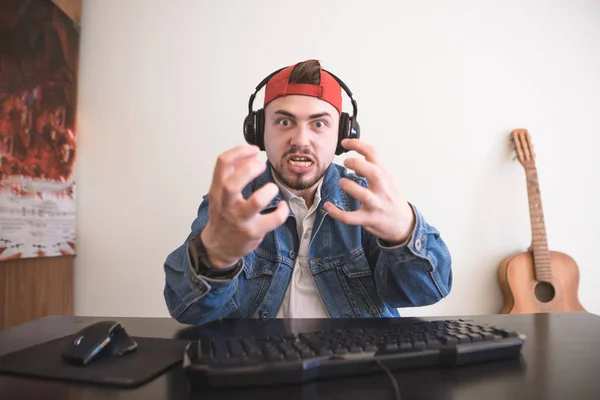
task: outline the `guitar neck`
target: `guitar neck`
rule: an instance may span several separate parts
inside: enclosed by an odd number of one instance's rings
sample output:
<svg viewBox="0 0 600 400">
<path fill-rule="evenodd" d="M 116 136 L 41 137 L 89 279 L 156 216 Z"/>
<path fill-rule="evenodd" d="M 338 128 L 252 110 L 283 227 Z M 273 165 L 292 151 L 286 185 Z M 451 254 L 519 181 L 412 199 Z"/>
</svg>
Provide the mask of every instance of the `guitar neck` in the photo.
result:
<svg viewBox="0 0 600 400">
<path fill-rule="evenodd" d="M 547 241 L 544 217 L 540 192 L 538 176 L 536 167 L 533 165 L 525 168 L 526 174 L 529 206 L 532 235 L 532 246 L 534 259 L 536 279 L 540 281 L 549 281 L 552 276 L 550 257 Z"/>
</svg>

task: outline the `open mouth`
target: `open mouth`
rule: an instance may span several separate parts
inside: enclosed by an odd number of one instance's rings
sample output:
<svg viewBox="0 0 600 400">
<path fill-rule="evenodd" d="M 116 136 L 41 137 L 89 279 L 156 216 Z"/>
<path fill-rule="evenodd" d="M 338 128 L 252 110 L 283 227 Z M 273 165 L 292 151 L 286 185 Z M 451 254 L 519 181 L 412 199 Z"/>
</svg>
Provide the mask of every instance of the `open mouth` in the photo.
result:
<svg viewBox="0 0 600 400">
<path fill-rule="evenodd" d="M 303 156 L 289 156 L 287 160 L 288 164 L 294 167 L 308 167 L 312 166 L 314 162 L 311 158 Z"/>
</svg>

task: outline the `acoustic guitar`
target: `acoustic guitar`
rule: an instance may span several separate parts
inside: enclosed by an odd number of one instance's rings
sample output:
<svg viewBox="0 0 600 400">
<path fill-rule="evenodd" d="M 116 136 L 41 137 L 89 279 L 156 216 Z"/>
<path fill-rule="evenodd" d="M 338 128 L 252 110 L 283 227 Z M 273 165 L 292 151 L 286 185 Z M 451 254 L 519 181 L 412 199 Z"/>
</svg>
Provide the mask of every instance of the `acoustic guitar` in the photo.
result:
<svg viewBox="0 0 600 400">
<path fill-rule="evenodd" d="M 524 168 L 526 177 L 532 238 L 531 244 L 527 251 L 506 258 L 500 265 L 498 271 L 498 278 L 504 297 L 504 304 L 500 312 L 512 314 L 527 313 L 542 313 L 566 311 L 585 311 L 578 298 L 579 276 L 579 269 L 573 258 L 564 253 L 548 249 L 544 218 L 534 153 L 530 135 L 526 129 L 514 129 L 511 134 L 511 139 L 517 153 L 517 157 Z"/>
</svg>

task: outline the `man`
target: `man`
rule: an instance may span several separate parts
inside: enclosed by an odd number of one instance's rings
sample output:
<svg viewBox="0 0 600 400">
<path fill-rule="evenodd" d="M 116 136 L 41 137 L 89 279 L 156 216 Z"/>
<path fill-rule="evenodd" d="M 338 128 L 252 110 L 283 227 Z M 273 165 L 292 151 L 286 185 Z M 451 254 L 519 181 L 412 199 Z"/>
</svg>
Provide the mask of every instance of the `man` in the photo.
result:
<svg viewBox="0 0 600 400">
<path fill-rule="evenodd" d="M 221 318 L 261 318 L 398 317 L 397 308 L 430 305 L 447 296 L 452 284 L 451 258 L 447 247 L 437 230 L 426 222 L 417 209 L 403 198 L 390 171 L 386 169 L 374 148 L 357 138 L 356 103 L 353 118 L 342 112 L 342 87 L 337 79 L 321 68 L 318 61 L 309 60 L 280 70 L 266 82 L 264 109 L 252 113 L 253 94 L 250 103 L 250 114 L 245 123 L 247 141 L 256 145 L 241 145 L 218 156 L 209 193 L 204 197 L 186 241 L 168 256 L 164 265 L 166 280 L 164 295 L 170 314 L 181 323 L 202 324 Z M 331 162 L 340 150 L 361 153 L 365 158 L 347 158 L 343 164 L 357 174 Z M 261 149 L 266 150 L 267 164 L 255 158 Z"/>
</svg>

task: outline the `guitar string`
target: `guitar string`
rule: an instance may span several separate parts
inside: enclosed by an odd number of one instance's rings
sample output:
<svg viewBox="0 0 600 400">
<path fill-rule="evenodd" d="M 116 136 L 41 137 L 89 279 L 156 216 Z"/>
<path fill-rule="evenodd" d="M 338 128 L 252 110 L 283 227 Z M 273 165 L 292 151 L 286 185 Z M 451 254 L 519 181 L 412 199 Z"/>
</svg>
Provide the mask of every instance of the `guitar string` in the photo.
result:
<svg viewBox="0 0 600 400">
<path fill-rule="evenodd" d="M 535 169 L 535 164 L 530 138 L 529 136 L 518 135 L 517 138 L 519 140 L 521 147 L 521 156 L 524 152 L 526 158 L 534 162 L 533 171 L 534 177 L 528 176 L 526 169 L 526 175 L 528 182 L 532 179 L 535 186 L 538 184 L 537 177 L 537 172 Z M 540 292 L 543 296 L 542 302 L 540 301 L 542 310 L 546 312 L 546 305 L 550 300 L 551 292 L 550 287 L 550 283 L 537 277 L 539 282 L 542 286 Z M 539 247 L 537 252 L 535 244 L 532 247 L 532 257 L 535 271 L 541 262 L 539 259 Z M 532 242 L 535 240 L 535 234 L 532 229 Z M 538 259 L 536 262 L 536 252 L 538 255 Z M 547 262 L 550 263 L 549 254 Z M 548 272 L 547 267 L 543 271 Z M 541 199 L 537 199 L 538 203 L 539 203 Z M 532 209 L 529 213 L 533 213 Z M 533 220 L 532 222 L 532 227 L 533 229 Z M 530 194 L 536 195 L 530 192 Z"/>
</svg>

